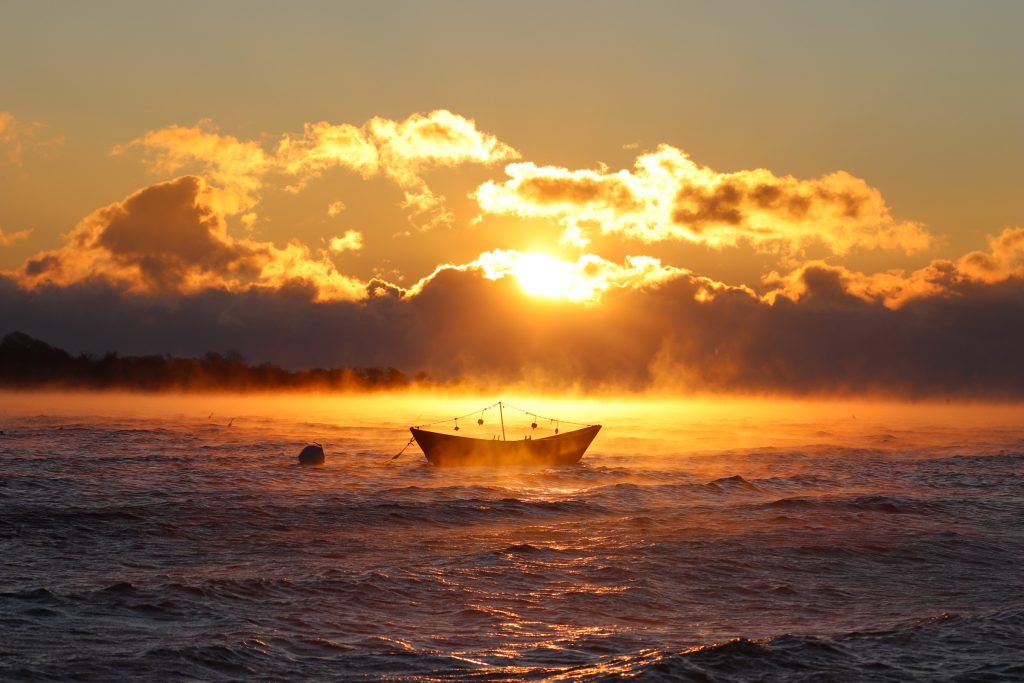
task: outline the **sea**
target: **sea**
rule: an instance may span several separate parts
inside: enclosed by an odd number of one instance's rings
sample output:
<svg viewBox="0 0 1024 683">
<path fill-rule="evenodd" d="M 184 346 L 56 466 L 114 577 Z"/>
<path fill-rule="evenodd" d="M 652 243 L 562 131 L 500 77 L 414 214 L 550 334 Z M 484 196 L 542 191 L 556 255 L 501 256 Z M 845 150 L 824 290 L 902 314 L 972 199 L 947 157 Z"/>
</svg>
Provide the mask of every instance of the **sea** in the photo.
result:
<svg viewBox="0 0 1024 683">
<path fill-rule="evenodd" d="M 1024 408 L 1012 405 L 744 398 L 462 396 L 436 393 L 389 395 L 147 395 L 68 393 L 0 393 L 0 681 L 615 681 L 1024 681 Z M 604 426 L 580 465 L 567 467 L 510 469 L 431 467 L 409 442 L 408 427 L 460 416 L 460 434 L 493 438 L 505 420 L 507 438 L 539 437 L 585 422 Z M 324 466 L 299 466 L 296 455 L 312 441 L 325 447 Z M 501 398 L 532 412 L 472 412 Z"/>
</svg>

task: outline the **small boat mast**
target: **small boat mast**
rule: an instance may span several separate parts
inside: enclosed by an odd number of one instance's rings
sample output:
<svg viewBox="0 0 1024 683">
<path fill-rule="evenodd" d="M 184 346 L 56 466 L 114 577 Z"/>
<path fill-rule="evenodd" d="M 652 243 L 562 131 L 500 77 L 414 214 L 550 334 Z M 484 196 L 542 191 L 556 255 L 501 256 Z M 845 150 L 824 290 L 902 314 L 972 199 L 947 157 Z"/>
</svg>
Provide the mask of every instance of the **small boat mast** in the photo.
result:
<svg viewBox="0 0 1024 683">
<path fill-rule="evenodd" d="M 498 404 L 499 408 L 499 414 L 501 423 L 502 433 L 502 439 L 503 441 L 507 440 L 505 434 L 505 429 L 503 417 L 503 402 L 499 400 Z"/>
</svg>

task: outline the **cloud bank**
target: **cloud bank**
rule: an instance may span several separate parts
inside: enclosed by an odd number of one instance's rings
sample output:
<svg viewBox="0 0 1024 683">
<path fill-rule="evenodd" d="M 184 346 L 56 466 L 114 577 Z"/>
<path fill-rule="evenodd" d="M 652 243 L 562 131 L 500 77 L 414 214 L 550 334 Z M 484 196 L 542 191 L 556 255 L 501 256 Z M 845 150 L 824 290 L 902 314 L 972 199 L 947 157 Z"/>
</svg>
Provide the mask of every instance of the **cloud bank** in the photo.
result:
<svg viewBox="0 0 1024 683">
<path fill-rule="evenodd" d="M 393 366 L 411 373 L 422 370 L 438 378 L 463 377 L 501 387 L 516 383 L 535 389 L 702 391 L 799 395 L 868 394 L 920 397 L 1024 397 L 1024 279 L 1017 273 L 993 282 L 966 276 L 945 278 L 942 291 L 908 298 L 895 308 L 880 297 L 864 297 L 858 282 L 837 269 L 807 267 L 792 277 L 800 283 L 799 294 L 764 297 L 744 287 L 728 287 L 685 271 L 658 266 L 597 264 L 630 284 L 608 286 L 598 307 L 560 299 L 524 297 L 514 269 L 517 256 L 499 252 L 483 255 L 475 265 L 442 267 L 411 291 L 371 282 L 374 295 L 357 300 L 316 301 L 310 289 L 302 287 L 211 289 L 165 298 L 127 292 L 106 281 L 86 280 L 66 287 L 42 286 L 27 292 L 11 279 L 0 280 L 0 317 L 12 328 L 75 350 L 192 354 L 237 349 L 254 362 L 267 360 L 293 367 L 344 365 Z"/>
</svg>

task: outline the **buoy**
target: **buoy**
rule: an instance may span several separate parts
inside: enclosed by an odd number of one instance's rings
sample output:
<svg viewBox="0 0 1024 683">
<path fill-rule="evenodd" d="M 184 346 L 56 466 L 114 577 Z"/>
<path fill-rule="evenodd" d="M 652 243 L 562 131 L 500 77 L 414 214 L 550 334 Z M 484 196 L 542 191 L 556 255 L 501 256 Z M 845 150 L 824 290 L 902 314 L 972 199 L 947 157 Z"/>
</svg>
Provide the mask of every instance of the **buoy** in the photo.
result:
<svg viewBox="0 0 1024 683">
<path fill-rule="evenodd" d="M 325 461 L 325 455 L 322 445 L 314 443 L 306 446 L 300 453 L 298 457 L 298 461 L 300 465 L 322 465 Z"/>
</svg>

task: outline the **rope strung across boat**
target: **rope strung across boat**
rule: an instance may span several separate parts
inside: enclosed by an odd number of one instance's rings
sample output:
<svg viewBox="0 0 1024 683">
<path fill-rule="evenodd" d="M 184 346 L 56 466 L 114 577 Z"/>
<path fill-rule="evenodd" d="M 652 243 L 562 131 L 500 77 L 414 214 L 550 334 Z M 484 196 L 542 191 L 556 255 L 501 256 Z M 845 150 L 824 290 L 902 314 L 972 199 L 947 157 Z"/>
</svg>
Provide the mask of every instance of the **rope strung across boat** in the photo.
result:
<svg viewBox="0 0 1024 683">
<path fill-rule="evenodd" d="M 484 408 L 475 410 L 469 413 L 453 418 L 448 418 L 434 422 L 416 425 L 417 428 L 427 427 L 452 422 L 479 414 L 499 406 L 517 411 L 541 420 L 548 420 L 552 422 L 569 424 L 583 427 L 592 426 L 586 423 L 582 423 L 545 416 L 499 401 Z"/>
<path fill-rule="evenodd" d="M 493 408 L 499 405 L 500 401 L 481 409 L 475 410 L 469 413 L 453 418 L 449 418 L 430 423 L 420 424 L 422 425 L 416 425 L 417 428 L 432 426 L 446 423 L 469 417 Z"/>
<path fill-rule="evenodd" d="M 586 427 L 586 426 L 592 426 L 591 424 L 575 422 L 558 418 L 553 418 L 545 416 L 513 406 L 505 402 L 501 402 L 504 408 L 510 408 L 539 419 L 568 424 Z"/>
</svg>

